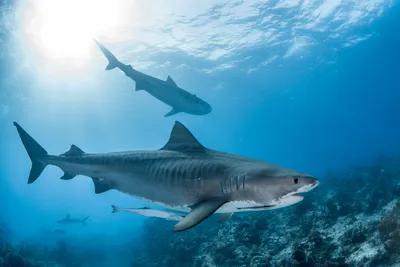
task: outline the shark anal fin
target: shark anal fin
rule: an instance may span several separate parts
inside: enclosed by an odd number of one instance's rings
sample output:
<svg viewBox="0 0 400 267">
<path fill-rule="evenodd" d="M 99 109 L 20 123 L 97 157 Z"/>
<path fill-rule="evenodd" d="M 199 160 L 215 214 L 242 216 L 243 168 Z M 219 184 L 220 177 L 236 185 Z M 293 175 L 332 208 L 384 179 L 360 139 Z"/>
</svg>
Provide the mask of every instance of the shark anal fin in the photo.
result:
<svg viewBox="0 0 400 267">
<path fill-rule="evenodd" d="M 92 178 L 95 188 L 95 193 L 98 194 L 103 193 L 107 191 L 112 189 L 108 184 L 103 182 L 100 180 L 96 178 Z"/>
<path fill-rule="evenodd" d="M 223 205 L 229 201 L 225 198 L 216 197 L 218 198 L 214 198 L 207 200 L 203 201 L 193 206 L 192 211 L 185 217 L 175 225 L 173 231 L 178 232 L 186 230 L 191 228 L 195 226 L 207 218 L 211 215 Z"/>
<path fill-rule="evenodd" d="M 73 179 L 76 175 L 74 174 L 70 174 L 66 172 L 64 174 L 60 179 L 65 180 L 69 180 Z"/>
<path fill-rule="evenodd" d="M 166 82 L 168 85 L 175 87 L 177 87 L 177 85 L 173 79 L 169 76 L 168 75 Z"/>
<path fill-rule="evenodd" d="M 222 214 L 218 214 L 218 223 L 222 224 L 229 220 L 232 217 L 233 213 L 220 213 Z"/>
<path fill-rule="evenodd" d="M 60 155 L 62 156 L 79 156 L 84 154 L 85 152 L 75 145 L 71 145 L 70 149 L 68 151 L 63 154 Z"/>
<path fill-rule="evenodd" d="M 165 114 L 164 117 L 168 117 L 174 115 L 178 113 L 179 113 L 181 112 L 175 109 L 173 107 L 172 110 Z"/>
<path fill-rule="evenodd" d="M 183 152 L 203 152 L 207 150 L 204 146 L 197 141 L 197 140 L 187 128 L 181 123 L 177 121 L 176 121 L 174 126 L 171 132 L 170 137 L 167 143 L 161 150 L 173 150 Z"/>
</svg>

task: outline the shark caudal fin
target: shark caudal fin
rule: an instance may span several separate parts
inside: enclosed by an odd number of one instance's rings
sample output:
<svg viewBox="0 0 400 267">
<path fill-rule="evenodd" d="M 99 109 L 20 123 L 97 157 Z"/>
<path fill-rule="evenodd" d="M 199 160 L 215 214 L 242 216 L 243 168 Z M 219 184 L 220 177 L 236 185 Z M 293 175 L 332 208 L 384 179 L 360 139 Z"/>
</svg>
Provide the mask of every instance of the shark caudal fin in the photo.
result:
<svg viewBox="0 0 400 267">
<path fill-rule="evenodd" d="M 121 210 L 118 206 L 114 205 L 112 205 L 112 213 L 116 213 L 121 211 Z"/>
<path fill-rule="evenodd" d="M 81 220 L 82 224 L 84 224 L 85 225 L 87 220 L 91 217 L 89 216 L 86 217 Z"/>
<path fill-rule="evenodd" d="M 106 70 L 111 70 L 117 67 L 121 64 L 117 58 L 105 47 L 95 39 L 93 39 L 96 44 L 100 49 L 104 55 L 108 60 L 109 62 L 106 68 Z"/>
<path fill-rule="evenodd" d="M 41 160 L 48 155 L 47 151 L 28 134 L 18 123 L 14 122 L 14 126 L 16 127 L 22 142 L 32 162 L 32 166 L 28 180 L 28 184 L 33 183 L 41 174 L 47 165 Z"/>
</svg>

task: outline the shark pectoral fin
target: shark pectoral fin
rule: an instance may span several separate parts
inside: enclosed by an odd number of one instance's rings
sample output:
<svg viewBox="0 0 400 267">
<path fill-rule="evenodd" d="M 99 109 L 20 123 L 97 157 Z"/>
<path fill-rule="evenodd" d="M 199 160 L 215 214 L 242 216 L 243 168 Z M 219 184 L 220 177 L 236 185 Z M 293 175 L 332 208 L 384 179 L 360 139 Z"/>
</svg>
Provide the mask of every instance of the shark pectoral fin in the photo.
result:
<svg viewBox="0 0 400 267">
<path fill-rule="evenodd" d="M 85 152 L 75 145 L 71 145 L 70 149 L 66 152 L 63 154 L 60 155 L 64 156 L 79 156 L 84 154 Z"/>
<path fill-rule="evenodd" d="M 95 193 L 98 194 L 103 193 L 107 191 L 112 189 L 109 185 L 103 182 L 96 178 L 92 178 L 95 188 Z"/>
<path fill-rule="evenodd" d="M 166 82 L 168 85 L 175 87 L 177 87 L 177 85 L 173 79 L 169 76 L 168 75 Z"/>
<path fill-rule="evenodd" d="M 223 214 L 218 214 L 218 223 L 222 224 L 229 220 L 232 217 L 233 213 L 221 213 Z"/>
<path fill-rule="evenodd" d="M 178 113 L 179 113 L 181 112 L 175 109 L 173 107 L 172 110 L 165 114 L 164 117 L 168 117 L 174 115 Z"/>
<path fill-rule="evenodd" d="M 186 230 L 191 228 L 195 226 L 207 218 L 211 215 L 223 205 L 228 202 L 226 198 L 214 198 L 207 200 L 203 201 L 193 206 L 192 211 L 177 224 L 174 227 L 173 231 L 178 232 Z"/>
<path fill-rule="evenodd" d="M 65 180 L 69 180 L 73 179 L 76 175 L 74 174 L 70 174 L 66 172 L 64 174 L 60 179 Z"/>
</svg>

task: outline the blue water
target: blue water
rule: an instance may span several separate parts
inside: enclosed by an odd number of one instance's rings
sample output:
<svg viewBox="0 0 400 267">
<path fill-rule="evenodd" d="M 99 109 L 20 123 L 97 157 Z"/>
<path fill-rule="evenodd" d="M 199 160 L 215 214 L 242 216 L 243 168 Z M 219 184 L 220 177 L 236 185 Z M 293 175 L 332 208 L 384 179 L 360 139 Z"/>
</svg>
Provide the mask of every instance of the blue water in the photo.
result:
<svg viewBox="0 0 400 267">
<path fill-rule="evenodd" d="M 183 122 L 204 145 L 211 148 L 258 158 L 320 177 L 322 184 L 327 173 L 367 163 L 381 155 L 394 155 L 400 152 L 400 30 L 400 7 L 396 1 L 326 1 L 325 6 L 319 1 L 283 1 L 238 1 L 230 3 L 207 1 L 201 4 L 196 1 L 171 1 L 167 4 L 156 1 L 138 4 L 131 14 L 126 1 L 116 1 L 113 5 L 126 5 L 128 22 L 100 32 L 96 37 L 134 68 L 161 79 L 171 75 L 178 85 L 208 101 L 214 108 L 207 116 L 195 116 L 181 113 L 169 118 L 162 117 L 170 108 L 143 91 L 134 92 L 134 82 L 117 70 L 105 72 L 106 60 L 93 44 L 89 44 L 86 56 L 57 58 L 46 55 L 45 48 L 32 39 L 36 32 L 28 29 L 33 17 L 29 2 L 8 3 L 2 4 L 0 80 L 0 221 L 7 225 L 12 242 L 31 242 L 52 245 L 60 239 L 48 232 L 60 228 L 54 223 L 68 213 L 77 218 L 90 217 L 87 225 L 70 227 L 67 238 L 76 247 L 95 253 L 103 252 L 109 256 L 103 266 L 129 262 L 125 244 L 142 242 L 141 230 L 146 220 L 137 214 L 110 214 L 112 204 L 131 207 L 155 206 L 116 191 L 95 195 L 91 180 L 81 176 L 69 181 L 61 181 L 62 171 L 55 167 L 48 167 L 35 183 L 27 185 L 31 163 L 11 122 L 17 121 L 52 154 L 63 154 L 73 143 L 85 151 L 104 152 L 161 148 L 165 143 L 175 120 Z M 171 225 L 160 222 L 159 227 L 171 232 Z M 146 21 L 135 26 L 135 18 Z M 92 266 L 89 259 L 83 266 Z"/>
</svg>

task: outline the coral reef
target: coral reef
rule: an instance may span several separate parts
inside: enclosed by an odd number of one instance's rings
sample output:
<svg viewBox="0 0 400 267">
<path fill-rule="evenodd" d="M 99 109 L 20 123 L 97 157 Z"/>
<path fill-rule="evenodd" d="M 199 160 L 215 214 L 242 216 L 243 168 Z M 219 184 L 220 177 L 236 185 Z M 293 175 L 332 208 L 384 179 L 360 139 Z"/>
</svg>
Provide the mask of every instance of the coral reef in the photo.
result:
<svg viewBox="0 0 400 267">
<path fill-rule="evenodd" d="M 385 249 L 394 257 L 400 257 L 400 201 L 398 201 L 396 206 L 388 213 L 384 217 L 379 225 L 379 232 L 381 240 L 384 245 Z"/>
</svg>

